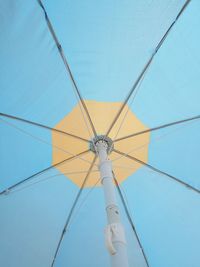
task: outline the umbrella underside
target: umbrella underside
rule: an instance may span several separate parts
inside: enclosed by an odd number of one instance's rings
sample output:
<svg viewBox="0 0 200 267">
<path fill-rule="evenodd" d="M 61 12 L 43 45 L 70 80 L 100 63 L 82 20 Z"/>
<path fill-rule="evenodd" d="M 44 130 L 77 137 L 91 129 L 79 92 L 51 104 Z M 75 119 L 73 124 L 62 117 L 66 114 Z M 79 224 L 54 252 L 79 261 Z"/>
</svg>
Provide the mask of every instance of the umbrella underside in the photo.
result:
<svg viewBox="0 0 200 267">
<path fill-rule="evenodd" d="M 199 138 L 200 124 L 199 91 L 200 4 L 199 0 L 187 1 L 127 1 L 121 2 L 113 0 L 109 1 L 41 1 L 9 0 L 0 2 L 1 57 L 0 64 L 0 153 L 1 157 L 0 204 L 1 213 L 0 228 L 0 262 L 3 267 L 44 267 L 48 266 L 93 267 L 110 266 L 109 257 L 105 247 L 103 230 L 106 224 L 106 218 L 101 180 L 99 172 L 99 162 L 95 144 L 99 139 L 107 141 L 109 158 L 112 163 L 114 182 L 122 220 L 125 227 L 130 267 L 199 267 L 200 216 L 198 212 L 200 203 L 199 160 L 200 143 Z"/>
</svg>

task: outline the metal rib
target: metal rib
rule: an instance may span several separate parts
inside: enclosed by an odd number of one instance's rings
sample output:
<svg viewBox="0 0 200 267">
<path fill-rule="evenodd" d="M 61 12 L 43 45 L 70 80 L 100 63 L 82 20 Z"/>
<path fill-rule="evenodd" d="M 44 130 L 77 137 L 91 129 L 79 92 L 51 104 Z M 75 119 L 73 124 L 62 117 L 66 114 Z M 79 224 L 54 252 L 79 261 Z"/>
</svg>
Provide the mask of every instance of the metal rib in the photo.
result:
<svg viewBox="0 0 200 267">
<path fill-rule="evenodd" d="M 132 219 L 129 211 L 124 198 L 122 192 L 120 188 L 120 186 L 114 173 L 113 171 L 113 173 L 114 181 L 116 185 L 117 189 L 118 192 L 121 199 L 122 203 L 124 207 L 124 209 L 130 224 L 133 231 L 136 237 L 138 243 L 142 252 L 144 259 L 146 263 L 147 267 L 149 267 L 149 265 L 147 257 L 143 248 L 142 244 L 140 240 L 137 232 Z"/>
<path fill-rule="evenodd" d="M 30 176 L 15 184 L 9 187 L 1 192 L 0 191 L 0 195 L 6 194 L 10 192 L 10 190 L 11 190 L 26 182 L 39 175 L 49 170 L 62 164 L 66 162 L 74 159 L 80 156 L 89 152 L 91 151 L 89 150 L 85 150 L 87 151 L 84 151 L 76 155 L 61 161 L 55 164 L 51 165 L 48 167 Z"/>
<path fill-rule="evenodd" d="M 143 161 L 139 159 L 129 155 L 123 152 L 119 151 L 115 149 L 113 149 L 113 151 L 138 163 L 145 166 L 150 169 L 162 175 L 166 176 L 175 181 L 181 184 L 182 185 L 183 185 L 189 189 L 190 189 L 196 192 L 196 193 L 200 193 L 200 190 L 190 185 L 176 177 L 169 174 L 165 172 L 158 169 L 151 165 L 146 163 Z"/>
<path fill-rule="evenodd" d="M 144 75 L 150 64 L 152 62 L 153 56 L 152 56 L 143 69 L 141 73 L 137 79 L 128 95 L 122 105 L 115 117 L 108 130 L 106 134 L 106 136 L 108 136 L 115 124 L 125 107 L 130 98 L 135 90 L 143 75 Z"/>
<path fill-rule="evenodd" d="M 70 152 L 65 149 L 62 148 L 52 144 L 53 143 L 50 143 L 41 138 L 38 137 L 24 130 L 12 123 L 0 118 L 0 121 L 2 121 L 10 126 L 23 133 L 24 134 L 25 134 L 47 145 L 56 149 L 57 150 L 64 152 L 64 153 L 69 155 L 71 156 L 75 156 L 73 153 Z M 76 156 L 77 158 L 81 160 L 82 161 L 86 162 L 90 164 L 91 162 L 89 160 L 81 158 L 81 157 Z"/>
<path fill-rule="evenodd" d="M 57 177 L 65 175 L 65 176 L 72 175 L 83 174 L 87 173 L 87 171 L 83 171 L 81 172 L 82 171 L 78 172 L 64 173 L 57 174 L 50 176 L 47 177 L 38 181 L 36 181 L 30 184 L 24 185 L 26 186 L 20 187 L 20 188 L 13 191 L 12 190 L 12 194 L 15 193 L 25 190 L 28 188 L 29 188 L 36 185 L 37 184 L 45 182 L 50 180 L 51 179 L 57 178 Z M 95 173 L 96 172 L 97 174 L 98 170 L 94 170 L 92 171 L 91 172 L 91 173 Z M 95 186 L 97 183 L 96 181 L 96 183 Z M 99 180 L 98 181 L 99 183 Z"/>
<path fill-rule="evenodd" d="M 11 115 L 10 114 L 0 113 L 0 116 L 9 118 L 10 119 L 16 120 L 29 124 L 40 127 L 46 129 L 59 133 L 66 135 L 73 138 L 78 139 L 85 142 L 89 142 L 89 140 L 83 138 L 75 135 L 58 129 L 52 128 L 48 126 L 35 122 L 25 119 Z"/>
<path fill-rule="evenodd" d="M 78 88 L 72 73 L 69 65 L 66 58 L 62 47 L 58 40 L 51 22 L 49 18 L 45 8 L 41 0 L 38 0 L 39 5 L 40 5 L 44 12 L 46 21 L 49 29 L 55 42 L 58 49 L 60 55 L 62 59 L 66 69 L 71 79 L 73 85 L 80 101 L 86 114 L 91 127 L 93 132 L 96 137 L 97 134 L 95 128 L 90 116 L 89 112 L 81 94 Z"/>
<path fill-rule="evenodd" d="M 129 100 L 136 88 L 143 76 L 149 67 L 153 60 L 156 54 L 162 45 L 167 36 L 174 25 L 189 3 L 192 0 L 189 0 L 185 2 L 184 6 L 183 6 L 173 22 L 165 33 L 156 47 L 152 55 L 145 65 L 142 71 L 135 82 L 128 95 L 122 105 L 115 117 L 108 130 L 106 134 L 107 137 L 118 119 L 120 115 L 124 109 Z"/>
<path fill-rule="evenodd" d="M 86 183 L 91 172 L 96 160 L 97 156 L 95 155 L 91 165 L 83 182 L 80 189 L 79 190 L 75 199 L 69 213 L 65 224 L 58 243 L 53 260 L 51 266 L 52 267 L 53 267 L 59 250 L 60 246 L 62 242 L 63 238 L 68 226 L 74 211 L 80 196 L 81 196 L 82 191 Z"/>
<path fill-rule="evenodd" d="M 132 135 L 128 135 L 117 139 L 114 141 L 116 142 L 126 139 L 136 136 L 150 132 L 158 130 L 172 126 L 179 124 L 180 124 L 190 121 L 200 119 L 200 115 L 193 117 L 182 120 L 177 121 L 166 124 L 152 128 L 146 130 L 131 134 Z"/>
</svg>

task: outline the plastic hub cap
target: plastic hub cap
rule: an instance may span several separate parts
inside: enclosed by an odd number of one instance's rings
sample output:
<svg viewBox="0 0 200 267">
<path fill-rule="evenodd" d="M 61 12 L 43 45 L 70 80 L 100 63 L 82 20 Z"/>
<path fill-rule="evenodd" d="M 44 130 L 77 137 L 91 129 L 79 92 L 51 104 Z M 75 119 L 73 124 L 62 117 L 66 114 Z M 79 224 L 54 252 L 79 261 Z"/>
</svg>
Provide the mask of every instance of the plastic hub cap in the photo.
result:
<svg viewBox="0 0 200 267">
<path fill-rule="evenodd" d="M 95 146 L 97 142 L 102 141 L 106 142 L 108 147 L 107 148 L 107 152 L 110 153 L 111 153 L 114 147 L 114 143 L 113 143 L 112 139 L 104 135 L 98 135 L 92 139 L 89 143 L 89 147 L 92 152 L 96 153 L 96 149 Z"/>
</svg>

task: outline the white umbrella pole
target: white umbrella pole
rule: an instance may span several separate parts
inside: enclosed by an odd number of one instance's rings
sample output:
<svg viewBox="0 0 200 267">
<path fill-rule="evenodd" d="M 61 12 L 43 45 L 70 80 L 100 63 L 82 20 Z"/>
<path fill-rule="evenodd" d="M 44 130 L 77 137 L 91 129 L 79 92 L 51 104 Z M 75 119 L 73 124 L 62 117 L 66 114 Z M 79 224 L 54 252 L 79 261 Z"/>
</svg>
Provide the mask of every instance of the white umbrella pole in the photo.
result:
<svg viewBox="0 0 200 267">
<path fill-rule="evenodd" d="M 101 177 L 101 179 L 104 191 L 106 208 L 108 224 L 106 228 L 105 234 L 106 240 L 106 245 L 110 254 L 111 262 L 111 267 L 129 267 L 128 260 L 126 242 L 124 230 L 123 226 L 121 222 L 119 213 L 119 209 L 117 205 L 116 193 L 114 184 L 113 180 L 112 165 L 108 158 L 107 152 L 108 146 L 107 142 L 103 140 L 99 140 L 96 144 L 96 148 L 99 156 L 99 166 Z"/>
</svg>

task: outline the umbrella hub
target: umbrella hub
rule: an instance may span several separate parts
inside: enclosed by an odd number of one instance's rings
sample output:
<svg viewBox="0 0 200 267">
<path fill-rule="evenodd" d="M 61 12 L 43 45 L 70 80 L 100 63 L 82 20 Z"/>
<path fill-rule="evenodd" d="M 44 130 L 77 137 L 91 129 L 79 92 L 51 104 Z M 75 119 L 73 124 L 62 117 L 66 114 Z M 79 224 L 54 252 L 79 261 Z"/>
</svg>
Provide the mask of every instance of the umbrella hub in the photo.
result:
<svg viewBox="0 0 200 267">
<path fill-rule="evenodd" d="M 96 144 L 99 142 L 103 142 L 107 147 L 107 153 L 110 154 L 114 148 L 114 143 L 111 138 L 105 135 L 98 135 L 93 138 L 93 139 L 89 141 L 89 147 L 92 152 L 96 153 L 97 149 L 96 148 Z"/>
</svg>

